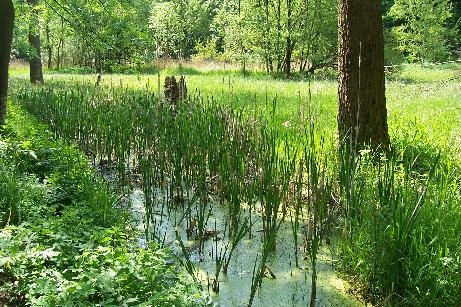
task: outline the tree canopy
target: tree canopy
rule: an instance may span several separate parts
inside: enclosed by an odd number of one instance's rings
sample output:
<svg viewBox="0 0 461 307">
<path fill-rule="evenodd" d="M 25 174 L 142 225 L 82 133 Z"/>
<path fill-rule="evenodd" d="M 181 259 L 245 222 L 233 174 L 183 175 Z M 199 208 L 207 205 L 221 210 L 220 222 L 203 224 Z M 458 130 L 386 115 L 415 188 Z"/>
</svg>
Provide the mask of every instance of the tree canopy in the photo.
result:
<svg viewBox="0 0 461 307">
<path fill-rule="evenodd" d="M 37 23 L 42 42 L 44 62 L 51 67 L 60 67 L 64 64 L 78 65 L 110 70 L 123 65 L 144 65 L 160 58 L 183 59 L 197 58 L 230 61 L 242 63 L 253 62 L 262 63 L 267 72 L 290 74 L 294 70 L 302 72 L 336 64 L 337 52 L 337 1 L 323 0 L 161 0 L 148 1 L 144 0 L 119 1 L 113 0 L 39 0 L 33 10 L 24 0 L 14 0 L 18 16 L 15 28 L 16 33 L 13 44 L 13 56 L 27 61 L 31 55 L 27 40 L 29 22 L 36 11 L 40 17 Z M 387 64 L 394 63 L 396 58 L 409 61 L 441 61 L 449 59 L 460 45 L 458 22 L 461 15 L 460 0 L 386 0 L 382 3 L 385 31 L 385 45 Z"/>
</svg>

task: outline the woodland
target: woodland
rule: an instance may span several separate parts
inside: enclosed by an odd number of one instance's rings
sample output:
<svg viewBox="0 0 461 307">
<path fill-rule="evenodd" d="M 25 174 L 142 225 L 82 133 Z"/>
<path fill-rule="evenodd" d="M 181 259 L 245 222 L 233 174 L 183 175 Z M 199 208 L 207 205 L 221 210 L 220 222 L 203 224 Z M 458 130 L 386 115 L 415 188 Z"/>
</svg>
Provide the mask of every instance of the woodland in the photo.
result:
<svg viewBox="0 0 461 307">
<path fill-rule="evenodd" d="M 461 0 L 0 0 L 0 306 L 461 306 Z"/>
</svg>

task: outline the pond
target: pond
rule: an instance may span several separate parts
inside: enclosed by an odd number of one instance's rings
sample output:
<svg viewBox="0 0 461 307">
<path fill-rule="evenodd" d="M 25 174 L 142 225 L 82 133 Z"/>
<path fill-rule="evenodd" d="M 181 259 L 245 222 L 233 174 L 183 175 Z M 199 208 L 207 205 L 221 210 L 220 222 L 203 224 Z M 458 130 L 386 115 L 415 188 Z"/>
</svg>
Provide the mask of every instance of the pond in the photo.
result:
<svg viewBox="0 0 461 307">
<path fill-rule="evenodd" d="M 222 255 L 231 244 L 226 232 L 226 220 L 227 208 L 219 204 L 216 200 L 210 199 L 210 205 L 207 209 L 207 233 L 211 233 L 210 238 L 204 240 L 202 248 L 192 236 L 186 236 L 192 226 L 187 226 L 184 217 L 185 208 L 167 211 L 166 206 L 160 205 L 166 201 L 164 193 L 158 192 L 157 204 L 152 215 L 148 232 L 148 236 L 154 236 L 172 249 L 186 265 L 191 264 L 194 276 L 210 294 L 214 302 L 220 306 L 248 306 L 255 272 L 257 266 L 261 260 L 262 244 L 262 222 L 258 215 L 257 208 L 252 215 L 252 226 L 236 246 L 230 261 L 227 274 L 223 274 L 222 268 L 216 281 L 217 256 Z M 302 234 L 299 234 L 298 247 L 299 267 L 296 267 L 294 255 L 295 248 L 291 225 L 290 221 L 281 221 L 277 235 L 275 252 L 270 254 L 265 265 L 261 286 L 257 288 L 253 302 L 253 306 L 308 306 L 311 298 L 311 278 L 312 268 L 309 256 L 304 258 Z M 345 281 L 340 278 L 334 270 L 332 253 L 329 246 L 323 244 L 317 255 L 317 295 L 316 306 L 360 306 L 364 304 L 348 291 L 350 287 Z M 131 202 L 132 212 L 137 222 L 137 226 L 144 234 L 146 217 L 143 192 L 139 189 L 134 189 L 129 197 Z M 243 207 L 242 214 L 243 218 L 250 217 L 248 208 Z M 146 239 L 145 234 L 138 239 L 141 246 L 145 245 Z M 197 204 L 192 204 L 193 211 L 197 210 Z M 215 292 L 219 286 L 219 293 Z"/>
</svg>

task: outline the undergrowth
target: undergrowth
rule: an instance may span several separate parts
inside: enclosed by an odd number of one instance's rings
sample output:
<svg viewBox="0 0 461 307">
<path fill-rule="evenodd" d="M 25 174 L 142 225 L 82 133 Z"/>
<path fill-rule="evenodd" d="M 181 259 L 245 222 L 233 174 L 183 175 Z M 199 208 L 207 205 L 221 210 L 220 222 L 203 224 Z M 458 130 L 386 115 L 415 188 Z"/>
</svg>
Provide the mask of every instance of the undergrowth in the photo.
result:
<svg viewBox="0 0 461 307">
<path fill-rule="evenodd" d="M 348 227 L 339 227 L 343 232 L 336 244 L 339 270 L 348 276 L 365 300 L 373 304 L 389 306 L 458 306 L 461 302 L 461 240 L 459 236 L 461 229 L 461 192 L 459 188 L 461 181 L 459 164 L 454 163 L 453 159 L 423 137 L 406 138 L 404 133 L 394 135 L 392 152 L 378 162 L 368 151 L 359 155 L 347 154 L 342 164 L 349 176 L 340 183 L 350 194 L 342 192 L 341 197 L 351 213 L 344 220 Z"/>
<path fill-rule="evenodd" d="M 10 102 L 7 124 L 1 133 L 0 146 L 0 305 L 11 306 L 31 305 L 36 306 L 120 306 L 124 305 L 167 306 L 201 305 L 205 300 L 198 289 L 176 264 L 170 253 L 151 244 L 146 250 L 137 246 L 137 233 L 132 225 L 127 204 L 122 203 L 111 186 L 98 177 L 88 160 L 75 148 L 54 140 L 50 132 L 15 104 Z"/>
</svg>

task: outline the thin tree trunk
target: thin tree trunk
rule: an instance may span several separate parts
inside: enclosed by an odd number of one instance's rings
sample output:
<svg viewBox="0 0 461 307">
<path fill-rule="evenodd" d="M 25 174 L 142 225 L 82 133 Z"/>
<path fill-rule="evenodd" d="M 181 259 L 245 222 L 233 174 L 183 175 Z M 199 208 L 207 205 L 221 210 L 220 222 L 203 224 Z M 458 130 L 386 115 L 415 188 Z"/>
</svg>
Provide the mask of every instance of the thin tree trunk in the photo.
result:
<svg viewBox="0 0 461 307">
<path fill-rule="evenodd" d="M 30 46 L 29 65 L 30 63 L 30 83 L 43 83 L 42 61 L 41 56 L 41 47 L 39 29 L 38 30 L 39 22 L 39 18 L 37 10 L 37 6 L 38 0 L 28 0 L 28 3 L 31 8 L 32 12 L 29 27 L 29 31 L 28 38 Z"/>
<path fill-rule="evenodd" d="M 266 62 L 267 71 L 268 73 L 272 73 L 273 71 L 271 54 L 271 48 L 269 38 L 266 36 L 264 39 L 264 54 Z M 265 31 L 266 33 L 270 33 L 269 14 L 269 2 L 268 0 L 264 0 L 264 14 L 265 18 L 264 23 Z"/>
<path fill-rule="evenodd" d="M 59 41 L 57 50 L 56 55 L 56 68 L 59 70 L 61 67 L 60 63 L 61 59 L 61 38 L 60 41 Z"/>
<path fill-rule="evenodd" d="M 50 35 L 51 37 L 49 23 L 49 19 L 47 19 L 47 22 L 45 28 L 46 37 L 47 45 L 46 47 L 48 55 L 47 63 L 47 67 L 48 69 L 52 68 L 52 49 L 51 40 Z"/>
<path fill-rule="evenodd" d="M 51 46 L 47 46 L 48 55 L 48 59 L 47 68 L 50 69 L 52 68 L 52 50 Z"/>
<path fill-rule="evenodd" d="M 14 19 L 14 8 L 13 4 L 11 0 L 0 0 L 0 11 L 2 12 L 2 16 L 0 19 L 0 127 L 4 125 L 6 116 L 6 107 L 8 88 L 8 69 L 10 58 L 11 46 L 12 42 Z"/>
<path fill-rule="evenodd" d="M 282 71 L 283 59 L 282 51 L 283 47 L 282 46 L 283 44 L 281 39 L 282 31 L 282 22 L 281 17 L 282 19 L 281 12 L 281 0 L 277 0 L 277 13 L 276 15 L 277 25 L 276 48 L 276 58 L 277 64 L 276 68 L 277 70 L 277 74 L 281 72 Z"/>
<path fill-rule="evenodd" d="M 65 56 L 65 42 L 64 38 L 62 38 L 61 43 L 61 54 L 59 64 L 59 68 L 62 69 L 64 64 Z"/>
<path fill-rule="evenodd" d="M 301 52 L 300 59 L 300 63 L 299 72 L 302 73 L 305 71 L 308 63 L 308 59 L 306 54 L 305 56 L 305 48 L 303 45 Z"/>
<path fill-rule="evenodd" d="M 62 32 L 64 28 L 64 21 L 61 17 L 61 31 L 58 45 L 57 52 L 56 67 L 58 70 L 62 68 L 62 61 L 63 55 L 62 55 L 64 48 L 64 35 Z"/>
<path fill-rule="evenodd" d="M 292 0 L 286 0 L 287 18 L 287 32 L 285 56 L 284 71 L 287 77 L 289 77 L 291 73 L 291 62 L 292 54 L 294 47 L 294 43 L 292 40 Z"/>
<path fill-rule="evenodd" d="M 284 70 L 287 77 L 289 77 L 291 74 L 291 63 L 292 55 L 294 47 L 294 42 L 292 42 L 290 37 L 287 37 L 286 48 L 286 53 L 285 57 Z"/>
</svg>

